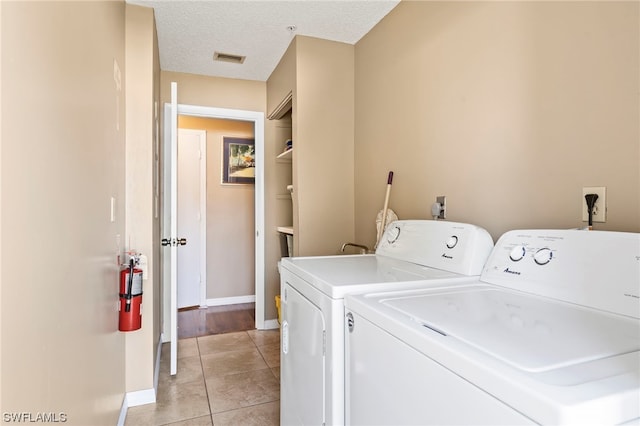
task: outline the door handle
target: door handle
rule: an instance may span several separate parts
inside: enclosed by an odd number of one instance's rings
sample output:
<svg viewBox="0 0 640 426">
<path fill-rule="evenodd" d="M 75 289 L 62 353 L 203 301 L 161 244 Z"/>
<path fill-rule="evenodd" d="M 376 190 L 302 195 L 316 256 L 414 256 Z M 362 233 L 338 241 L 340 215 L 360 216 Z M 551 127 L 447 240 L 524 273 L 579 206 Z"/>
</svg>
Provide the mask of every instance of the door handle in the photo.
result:
<svg viewBox="0 0 640 426">
<path fill-rule="evenodd" d="M 350 312 L 349 311 L 346 315 L 348 331 L 351 332 L 353 332 L 355 320 L 353 314 Z"/>
<path fill-rule="evenodd" d="M 164 246 L 175 246 L 179 245 L 183 246 L 187 244 L 187 240 L 186 238 L 182 238 L 178 239 L 174 238 L 170 239 L 165 238 L 161 240 L 161 245 Z"/>
</svg>

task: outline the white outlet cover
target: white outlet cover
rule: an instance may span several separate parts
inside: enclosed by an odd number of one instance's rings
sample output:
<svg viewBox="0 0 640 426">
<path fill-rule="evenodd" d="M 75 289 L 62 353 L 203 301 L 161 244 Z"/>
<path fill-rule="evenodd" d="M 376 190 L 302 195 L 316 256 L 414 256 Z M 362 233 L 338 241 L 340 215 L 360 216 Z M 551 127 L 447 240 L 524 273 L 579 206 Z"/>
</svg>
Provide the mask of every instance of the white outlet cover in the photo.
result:
<svg viewBox="0 0 640 426">
<path fill-rule="evenodd" d="M 585 194 L 597 194 L 598 198 L 594 206 L 593 222 L 599 222 L 601 223 L 606 222 L 606 187 L 583 187 L 582 192 L 582 196 L 581 200 L 582 206 L 582 221 L 587 223 L 588 219 L 588 211 L 586 203 Z"/>
</svg>

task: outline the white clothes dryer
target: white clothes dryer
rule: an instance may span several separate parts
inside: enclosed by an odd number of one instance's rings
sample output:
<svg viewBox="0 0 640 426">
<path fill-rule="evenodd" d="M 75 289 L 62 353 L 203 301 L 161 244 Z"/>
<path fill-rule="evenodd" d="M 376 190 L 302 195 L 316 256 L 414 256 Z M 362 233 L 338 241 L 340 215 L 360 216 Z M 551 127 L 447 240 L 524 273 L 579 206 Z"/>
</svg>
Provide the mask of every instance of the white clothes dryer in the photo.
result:
<svg viewBox="0 0 640 426">
<path fill-rule="evenodd" d="M 397 291 L 346 296 L 345 303 L 347 313 L 346 422 L 353 425 L 537 424 L 552 425 L 571 425 L 640 423 L 640 234 L 598 231 L 556 230 L 522 230 L 507 232 L 498 240 L 478 282 L 449 288 Z"/>
<path fill-rule="evenodd" d="M 281 425 L 339 425 L 345 423 L 344 366 L 344 300 L 345 294 L 398 289 L 460 284 L 477 279 L 493 246 L 493 242 L 487 231 L 474 225 L 444 221 L 405 220 L 389 223 L 375 254 L 284 258 L 280 263 L 281 283 Z"/>
</svg>

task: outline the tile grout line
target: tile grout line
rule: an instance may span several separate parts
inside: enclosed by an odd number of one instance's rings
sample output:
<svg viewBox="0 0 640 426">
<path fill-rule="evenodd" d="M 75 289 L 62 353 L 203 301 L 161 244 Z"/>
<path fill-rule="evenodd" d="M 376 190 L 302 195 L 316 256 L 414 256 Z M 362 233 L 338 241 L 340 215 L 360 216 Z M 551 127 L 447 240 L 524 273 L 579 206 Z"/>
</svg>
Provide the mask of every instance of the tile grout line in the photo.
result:
<svg viewBox="0 0 640 426">
<path fill-rule="evenodd" d="M 206 378 L 204 372 L 204 368 L 202 360 L 202 355 L 200 349 L 200 342 L 198 337 L 196 337 L 196 344 L 198 351 L 198 356 L 203 379 L 204 383 L 205 393 L 207 400 L 207 404 L 209 408 L 209 416 L 211 420 L 212 424 L 213 424 L 212 410 L 210 398 L 208 391 L 208 388 Z"/>
</svg>

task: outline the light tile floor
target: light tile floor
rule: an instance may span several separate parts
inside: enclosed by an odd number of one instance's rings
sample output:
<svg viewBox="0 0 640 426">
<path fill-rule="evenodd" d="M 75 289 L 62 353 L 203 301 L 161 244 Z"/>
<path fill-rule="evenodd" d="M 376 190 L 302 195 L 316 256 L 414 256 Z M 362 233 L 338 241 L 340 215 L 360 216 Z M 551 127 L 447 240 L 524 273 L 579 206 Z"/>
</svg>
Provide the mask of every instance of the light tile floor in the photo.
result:
<svg viewBox="0 0 640 426">
<path fill-rule="evenodd" d="M 279 330 L 247 331 L 178 340 L 178 375 L 169 376 L 169 344 L 163 344 L 157 399 L 157 403 L 129 408 L 125 422 L 126 426 L 149 425 L 175 425 L 188 426 L 215 425 L 254 425 L 258 426 L 279 425 L 280 369 Z"/>
</svg>

